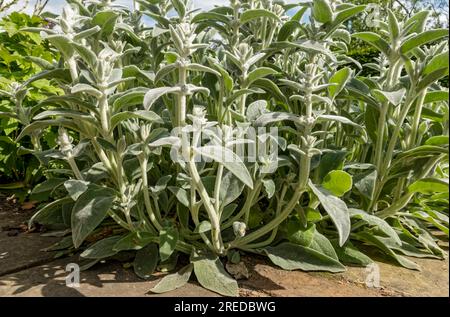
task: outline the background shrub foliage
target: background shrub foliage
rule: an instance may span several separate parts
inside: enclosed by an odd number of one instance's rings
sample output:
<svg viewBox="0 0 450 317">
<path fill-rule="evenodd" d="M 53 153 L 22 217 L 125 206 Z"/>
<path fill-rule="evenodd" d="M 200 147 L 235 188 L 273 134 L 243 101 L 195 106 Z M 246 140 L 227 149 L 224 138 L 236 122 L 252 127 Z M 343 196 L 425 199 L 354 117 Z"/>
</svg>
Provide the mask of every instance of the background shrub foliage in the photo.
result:
<svg viewBox="0 0 450 317">
<path fill-rule="evenodd" d="M 427 28 L 428 10 L 403 19 L 388 10 L 376 28 L 354 33 L 347 23 L 362 16 L 366 6 L 326 0 L 286 5 L 279 1 L 257 0 L 238 1 L 204 12 L 190 9 L 183 0 L 136 0 L 137 11 L 110 2 L 70 0 L 60 16 L 49 20 L 55 27 L 46 27 L 35 17 L 10 33 L 2 33 L 2 53 L 15 35 L 23 46 L 9 63 L 3 56 L 2 65 L 13 66 L 20 73 L 2 70 L 2 137 L 29 145 L 24 151 L 35 155 L 47 179 L 33 189 L 33 194 L 52 198 L 42 206 L 30 221 L 65 230 L 66 236 L 52 248 L 62 255 L 83 247 L 81 257 L 86 269 L 103 259 L 123 255 L 133 261 L 134 270 L 141 278 L 148 278 L 154 270 L 173 270 L 182 253 L 190 259 L 187 266 L 163 279 L 152 291 L 165 292 L 183 285 L 194 274 L 202 286 L 225 295 L 238 295 L 237 283 L 225 270 L 221 260 L 239 264 L 241 252 L 260 253 L 285 270 L 345 271 L 345 264 L 366 265 L 372 262 L 366 251 L 373 246 L 404 268 L 419 269 L 407 256 L 444 258 L 435 233 L 448 233 L 448 92 L 438 82 L 448 74 L 447 29 Z M 262 155 L 256 164 L 241 160 L 230 163 L 217 153 L 234 158 L 233 144 L 243 143 L 239 128 L 278 127 L 279 156 Z M 375 60 L 363 64 L 347 54 L 355 38 L 378 50 Z M 192 139 L 169 134 L 176 127 L 193 132 Z M 171 157 L 171 147 L 175 145 L 187 160 L 174 162 Z M 52 49 L 35 50 L 33 45 L 41 41 L 39 33 Z M 43 69 L 36 76 L 27 78 L 34 66 Z M 143 22 L 144 15 L 156 23 L 149 28 Z M 18 23 L 19 16 L 11 16 L 11 23 Z M 207 128 L 215 129 L 216 135 L 207 134 Z M 211 160 L 194 161 L 200 155 Z M 198 127 L 207 136 L 200 139 Z M 268 166 L 277 168 L 267 174 Z M 270 141 L 268 134 L 260 139 Z"/>
<path fill-rule="evenodd" d="M 2 114 L 0 118 L 0 189 L 12 191 L 23 200 L 35 184 L 43 179 L 44 168 L 40 167 L 39 161 L 27 149 L 39 150 L 43 148 L 54 147 L 56 134 L 49 128 L 43 130 L 37 134 L 33 142 L 29 139 L 17 144 L 16 139 L 22 127 L 31 123 L 32 117 L 27 110 L 37 106 L 38 102 L 54 94 L 63 93 L 60 89 L 50 83 L 49 79 L 37 79 L 26 86 L 27 91 L 14 97 L 20 85 L 43 69 L 42 64 L 54 62 L 60 55 L 53 49 L 38 34 L 21 31 L 25 27 L 35 27 L 47 25 L 44 20 L 36 16 L 31 17 L 25 14 L 16 12 L 0 20 L 0 28 L 4 30 L 0 35 L 0 110 Z"/>
</svg>

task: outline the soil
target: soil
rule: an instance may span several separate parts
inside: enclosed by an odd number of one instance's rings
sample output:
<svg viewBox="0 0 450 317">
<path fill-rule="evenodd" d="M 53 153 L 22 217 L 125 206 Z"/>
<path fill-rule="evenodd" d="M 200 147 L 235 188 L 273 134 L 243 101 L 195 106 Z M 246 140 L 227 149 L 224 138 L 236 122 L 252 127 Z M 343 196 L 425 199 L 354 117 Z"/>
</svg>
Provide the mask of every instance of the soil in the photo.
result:
<svg viewBox="0 0 450 317">
<path fill-rule="evenodd" d="M 40 251 L 61 239 L 43 236 L 38 230 L 31 232 L 27 231 L 26 223 L 34 211 L 27 206 L 20 205 L 0 193 L 0 296 L 162 296 L 148 292 L 165 274 L 158 273 L 150 280 L 139 279 L 129 267 L 123 263 L 115 261 L 97 264 L 88 270 L 81 272 L 80 288 L 70 288 L 66 286 L 65 279 L 68 273 L 65 269 L 67 264 L 77 262 L 78 255 L 57 259 L 54 252 L 46 252 Z M 316 296 L 323 297 L 336 296 L 340 297 L 419 296 L 449 296 L 449 260 L 420 259 L 410 258 L 421 266 L 421 271 L 411 271 L 395 265 L 376 254 L 371 254 L 379 268 L 380 276 L 380 288 L 371 288 L 366 286 L 367 268 L 348 267 L 346 272 L 337 274 L 318 272 L 284 271 L 271 264 L 266 258 L 258 256 L 243 256 L 242 260 L 247 270 L 244 275 L 249 275 L 249 279 L 240 279 L 238 283 L 240 287 L 240 296 L 247 297 L 294 296 L 301 297 Z M 163 296 L 182 297 L 217 296 L 217 294 L 204 289 L 195 282 L 191 282 L 183 287 Z"/>
</svg>

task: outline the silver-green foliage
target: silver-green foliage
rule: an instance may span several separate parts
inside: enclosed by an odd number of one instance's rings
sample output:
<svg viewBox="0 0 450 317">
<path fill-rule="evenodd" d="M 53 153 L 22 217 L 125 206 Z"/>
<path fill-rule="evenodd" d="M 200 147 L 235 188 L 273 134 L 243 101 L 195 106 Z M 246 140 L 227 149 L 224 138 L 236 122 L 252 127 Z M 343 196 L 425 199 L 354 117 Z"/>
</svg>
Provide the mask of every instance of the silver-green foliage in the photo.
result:
<svg viewBox="0 0 450 317">
<path fill-rule="evenodd" d="M 373 32 L 351 34 L 346 22 L 361 15 L 366 7 L 325 0 L 289 5 L 266 0 L 231 1 L 230 5 L 203 12 L 191 10 L 183 0 L 138 1 L 138 10 L 132 11 L 108 1 L 99 1 L 85 6 L 76 0 L 69 0 L 61 16 L 54 20 L 58 29 L 28 29 L 40 33 L 61 52 L 57 77 L 54 69 L 46 73 L 59 84 L 66 94 L 43 101 L 33 120 L 19 136 L 38 135 L 34 131 L 50 126 L 60 127 L 59 147 L 38 153 L 44 163 L 57 162 L 61 168 L 47 170 L 48 178 L 63 177 L 67 179 L 59 191 L 52 192 L 59 199 L 38 211 L 33 221 L 58 222 L 71 226 L 74 247 L 88 246 L 81 257 L 90 258 L 99 253 L 109 257 L 126 250 L 137 250 L 135 270 L 141 277 L 148 277 L 156 267 L 172 268 L 179 253 L 189 254 L 192 263 L 161 281 L 153 290 L 159 293 L 183 286 L 193 271 L 201 285 L 225 295 L 237 295 L 237 285 L 224 268 L 220 259 L 227 255 L 231 261 L 239 261 L 237 251 L 251 251 L 267 255 L 276 264 L 287 269 L 322 270 L 334 272 L 345 270 L 341 262 L 367 265 L 371 260 L 356 248 L 362 244 L 374 245 L 403 266 L 414 268 L 418 266 L 398 254 L 435 257 L 444 255 L 430 231 L 440 230 L 448 234 L 448 196 L 448 150 L 448 91 L 439 86 L 439 80 L 448 74 L 447 30 L 426 30 L 427 13 L 422 12 L 405 21 L 400 21 L 390 12 Z M 278 127 L 279 157 L 267 155 L 256 162 L 241 160 L 233 151 L 233 145 L 247 142 L 236 132 L 249 127 Z M 352 37 L 368 42 L 381 52 L 377 64 L 361 65 L 345 55 Z M 357 75 L 363 66 L 378 70 L 380 75 L 366 78 Z M 183 135 L 169 134 L 175 128 L 193 132 L 192 142 Z M 90 246 L 106 230 L 116 237 Z M 152 18 L 156 24 L 149 28 L 142 24 L 143 15 Z M 290 9 L 299 10 L 292 17 L 285 13 Z M 173 161 L 173 153 L 185 159 Z M 194 161 L 200 155 L 209 160 Z M 172 8 L 177 16 L 167 15 Z"/>
</svg>

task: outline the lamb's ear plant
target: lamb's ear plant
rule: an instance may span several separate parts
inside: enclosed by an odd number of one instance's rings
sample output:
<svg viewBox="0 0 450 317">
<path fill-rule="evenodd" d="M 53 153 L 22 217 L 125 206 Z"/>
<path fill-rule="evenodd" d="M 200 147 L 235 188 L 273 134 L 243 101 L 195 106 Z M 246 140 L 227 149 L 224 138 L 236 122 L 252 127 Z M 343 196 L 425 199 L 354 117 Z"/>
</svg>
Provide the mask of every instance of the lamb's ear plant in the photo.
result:
<svg viewBox="0 0 450 317">
<path fill-rule="evenodd" d="M 207 12 L 194 11 L 184 0 L 137 1 L 134 11 L 107 1 L 87 1 L 87 5 L 71 0 L 55 22 L 59 27 L 52 30 L 28 28 L 28 32 L 39 32 L 62 54 L 57 66 L 36 76 L 52 78 L 66 93 L 43 100 L 18 139 L 36 135 L 34 131 L 49 126 L 60 127 L 56 148 L 36 153 L 47 170 L 54 200 L 41 208 L 30 221 L 69 229 L 70 235 L 49 249 L 60 250 L 59 256 L 79 248 L 86 269 L 101 260 L 132 254 L 134 272 L 146 279 L 156 270 L 176 270 L 178 257 L 183 253 L 190 260 L 188 265 L 162 279 L 151 291 L 161 293 L 183 286 L 193 273 L 202 286 L 224 295 L 238 296 L 238 284 L 226 271 L 222 262 L 239 263 L 242 253 L 267 255 L 273 263 L 288 270 L 340 272 L 346 270 L 344 264 L 368 265 L 372 260 L 362 252 L 362 244 L 373 245 L 402 265 L 412 269 L 419 267 L 401 255 L 441 258 L 444 254 L 429 230 L 441 230 L 448 235 L 448 152 L 448 93 L 437 82 L 448 73 L 446 42 L 438 42 L 447 36 L 447 30 L 425 30 L 426 14 L 421 13 L 404 22 L 398 21 L 391 12 L 376 33 L 351 34 L 346 22 L 361 15 L 366 7 L 324 0 L 288 5 L 267 0 L 231 1 L 229 6 L 217 7 Z M 345 55 L 353 37 L 368 41 L 381 50 L 379 65 L 363 65 Z M 363 66 L 380 70 L 379 77 L 363 78 L 357 75 Z M 155 21 L 150 28 L 142 23 L 144 15 Z M 293 9 L 297 11 L 290 17 L 286 12 Z"/>
</svg>

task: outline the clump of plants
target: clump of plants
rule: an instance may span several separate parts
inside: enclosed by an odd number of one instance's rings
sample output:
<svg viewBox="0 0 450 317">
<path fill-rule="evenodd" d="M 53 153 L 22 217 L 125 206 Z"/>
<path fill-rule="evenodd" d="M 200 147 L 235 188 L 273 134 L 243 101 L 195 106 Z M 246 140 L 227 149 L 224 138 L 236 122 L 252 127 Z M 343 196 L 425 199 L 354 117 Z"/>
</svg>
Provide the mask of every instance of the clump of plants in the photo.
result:
<svg viewBox="0 0 450 317">
<path fill-rule="evenodd" d="M 59 56 L 38 34 L 21 31 L 25 27 L 49 26 L 42 17 L 30 16 L 23 13 L 15 12 L 3 17 L 0 21 L 0 189 L 11 194 L 22 200 L 31 194 L 33 187 L 40 181 L 45 180 L 44 174 L 45 170 L 40 164 L 38 159 L 32 155 L 32 151 L 55 146 L 55 139 L 58 129 L 49 127 L 35 132 L 32 138 L 24 139 L 20 142 L 15 141 L 22 128 L 31 123 L 33 115 L 30 113 L 37 103 L 51 95 L 55 95 L 61 92 L 59 88 L 52 86 L 48 79 L 36 79 L 28 85 L 25 81 L 43 70 L 42 64 L 47 65 L 54 61 Z M 49 197 L 35 195 L 31 195 L 32 200 L 41 199 L 45 200 Z"/>
<path fill-rule="evenodd" d="M 366 8 L 339 1 L 320 0 L 288 5 L 281 1 L 259 0 L 235 1 L 207 12 L 192 9 L 184 0 L 140 0 L 133 11 L 108 0 L 82 2 L 70 0 L 60 16 L 51 20 L 55 28 L 25 28 L 27 32 L 40 33 L 60 54 L 60 60 L 44 64 L 48 69 L 35 77 L 52 79 L 65 93 L 44 99 L 30 114 L 30 123 L 19 133 L 18 141 L 49 127 L 59 128 L 55 147 L 34 153 L 46 168 L 47 181 L 37 189 L 53 197 L 30 221 L 62 228 L 69 235 L 51 249 L 66 254 L 81 248 L 86 268 L 104 259 L 128 254 L 139 277 L 148 278 L 156 269 L 173 271 L 181 254 L 190 260 L 186 266 L 162 279 L 151 291 L 161 293 L 183 286 L 194 274 L 201 286 L 230 297 L 238 294 L 238 284 L 226 271 L 222 261 L 237 264 L 242 253 L 266 255 L 273 263 L 287 270 L 343 272 L 346 264 L 367 265 L 372 262 L 366 251 L 373 246 L 405 268 L 420 269 L 408 256 L 444 258 L 435 232 L 448 233 L 448 91 L 437 83 L 448 74 L 448 29 L 426 29 L 428 12 L 424 11 L 400 22 L 392 12 L 381 18 L 372 32 L 353 33 L 346 27 L 348 20 L 358 18 Z M 346 54 L 353 38 L 362 39 L 380 51 L 377 63 L 363 65 Z M 364 68 L 375 70 L 376 75 L 367 78 L 359 75 Z"/>
</svg>

